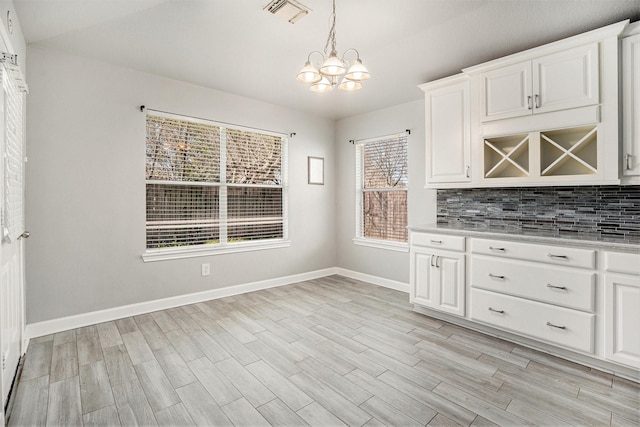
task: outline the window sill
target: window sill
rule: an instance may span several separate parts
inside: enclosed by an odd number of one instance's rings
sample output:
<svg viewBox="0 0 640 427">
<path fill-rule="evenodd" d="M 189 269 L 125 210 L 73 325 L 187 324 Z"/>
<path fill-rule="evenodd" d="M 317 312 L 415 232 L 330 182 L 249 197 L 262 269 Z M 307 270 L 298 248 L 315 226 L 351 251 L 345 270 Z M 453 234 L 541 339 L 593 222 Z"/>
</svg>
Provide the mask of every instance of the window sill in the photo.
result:
<svg viewBox="0 0 640 427">
<path fill-rule="evenodd" d="M 409 247 L 408 243 L 387 241 L 383 240 L 368 239 L 362 238 L 354 238 L 353 241 L 356 245 L 372 247 L 376 248 L 396 251 L 401 252 L 409 252 Z"/>
<path fill-rule="evenodd" d="M 208 256 L 271 249 L 289 247 L 292 241 L 286 240 L 270 240 L 272 241 L 260 242 L 234 243 L 223 245 L 210 246 L 208 245 L 202 246 L 195 246 L 183 248 L 151 249 L 142 254 L 142 258 L 144 262 L 149 262 Z"/>
</svg>

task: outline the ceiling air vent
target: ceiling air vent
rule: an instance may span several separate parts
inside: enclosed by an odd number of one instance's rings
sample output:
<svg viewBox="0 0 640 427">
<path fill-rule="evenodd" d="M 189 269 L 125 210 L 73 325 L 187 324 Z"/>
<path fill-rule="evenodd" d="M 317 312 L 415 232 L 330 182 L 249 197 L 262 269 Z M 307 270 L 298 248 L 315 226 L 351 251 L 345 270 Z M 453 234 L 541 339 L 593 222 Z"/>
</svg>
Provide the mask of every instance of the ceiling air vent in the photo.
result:
<svg viewBox="0 0 640 427">
<path fill-rule="evenodd" d="M 305 16 L 310 12 L 310 9 L 294 0 L 273 0 L 265 6 L 264 9 L 273 14 L 284 19 L 293 24 Z"/>
</svg>

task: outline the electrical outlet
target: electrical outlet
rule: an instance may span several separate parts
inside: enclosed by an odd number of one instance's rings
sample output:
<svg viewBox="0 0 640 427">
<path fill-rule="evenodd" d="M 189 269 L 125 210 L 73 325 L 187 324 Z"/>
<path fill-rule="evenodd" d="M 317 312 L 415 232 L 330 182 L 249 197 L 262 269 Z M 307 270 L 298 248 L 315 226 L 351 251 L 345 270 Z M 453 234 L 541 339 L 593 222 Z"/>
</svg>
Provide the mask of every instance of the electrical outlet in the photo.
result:
<svg viewBox="0 0 640 427">
<path fill-rule="evenodd" d="M 210 263 L 203 263 L 201 266 L 201 275 L 204 276 L 209 276 L 210 274 Z"/>
</svg>

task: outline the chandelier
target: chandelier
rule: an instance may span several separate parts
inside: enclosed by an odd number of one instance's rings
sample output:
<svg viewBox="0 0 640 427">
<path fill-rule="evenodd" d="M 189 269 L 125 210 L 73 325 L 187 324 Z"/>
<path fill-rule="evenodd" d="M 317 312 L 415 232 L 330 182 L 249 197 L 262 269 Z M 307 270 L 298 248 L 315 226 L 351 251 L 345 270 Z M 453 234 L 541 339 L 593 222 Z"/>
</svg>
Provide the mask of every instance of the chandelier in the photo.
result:
<svg viewBox="0 0 640 427">
<path fill-rule="evenodd" d="M 358 90 L 362 88 L 362 81 L 370 78 L 370 74 L 360 59 L 359 52 L 355 49 L 351 48 L 345 51 L 341 59 L 338 55 L 336 48 L 336 33 L 335 29 L 336 13 L 335 0 L 333 0 L 333 9 L 331 17 L 331 24 L 330 29 L 324 50 L 324 54 L 318 51 L 314 51 L 309 54 L 306 64 L 297 75 L 297 80 L 306 84 L 310 84 L 310 91 L 322 93 L 331 91 L 336 85 L 340 90 L 351 92 Z M 311 56 L 315 54 L 320 55 L 321 59 L 315 66 L 311 61 Z M 349 52 L 354 52 L 356 57 L 352 63 L 345 57 Z M 332 48 L 328 54 L 329 45 Z"/>
</svg>

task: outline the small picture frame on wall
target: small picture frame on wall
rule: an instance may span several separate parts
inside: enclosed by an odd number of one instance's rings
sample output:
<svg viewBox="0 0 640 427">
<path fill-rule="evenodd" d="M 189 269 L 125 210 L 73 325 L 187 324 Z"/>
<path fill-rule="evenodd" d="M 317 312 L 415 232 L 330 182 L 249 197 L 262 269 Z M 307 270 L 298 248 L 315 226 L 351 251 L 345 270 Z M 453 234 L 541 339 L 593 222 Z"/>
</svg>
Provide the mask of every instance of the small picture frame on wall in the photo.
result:
<svg viewBox="0 0 640 427">
<path fill-rule="evenodd" d="M 308 184 L 319 185 L 324 185 L 324 158 L 308 156 Z"/>
</svg>

